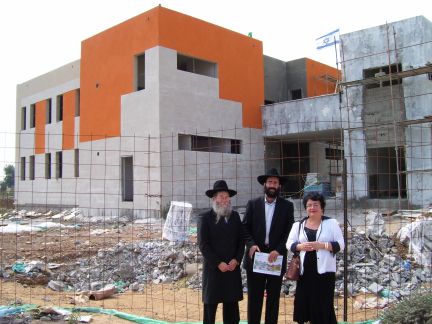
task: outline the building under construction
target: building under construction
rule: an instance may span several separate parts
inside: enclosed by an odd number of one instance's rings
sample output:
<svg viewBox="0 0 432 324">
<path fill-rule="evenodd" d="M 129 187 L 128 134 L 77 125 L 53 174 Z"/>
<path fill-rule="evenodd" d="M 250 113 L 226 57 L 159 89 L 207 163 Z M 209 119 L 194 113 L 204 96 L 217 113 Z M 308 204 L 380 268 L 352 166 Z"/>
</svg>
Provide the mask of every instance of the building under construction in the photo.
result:
<svg viewBox="0 0 432 324">
<path fill-rule="evenodd" d="M 16 201 L 19 206 L 78 206 L 86 215 L 156 215 L 172 201 L 186 201 L 199 208 L 208 206 L 208 201 L 202 194 L 216 179 L 225 178 L 239 193 L 233 204 L 240 207 L 261 191 L 255 177 L 269 167 L 275 167 L 291 178 L 283 189 L 286 196 L 297 198 L 310 185 L 331 195 L 343 193 L 343 166 L 345 160 L 347 179 L 346 191 L 349 199 L 356 201 L 368 198 L 422 206 L 432 199 L 431 148 L 431 45 L 432 25 L 425 17 L 417 17 L 342 35 L 339 49 L 338 70 L 306 58 L 285 62 L 263 55 L 260 41 L 159 6 L 83 41 L 81 59 L 19 85 L 17 97 Z"/>
</svg>

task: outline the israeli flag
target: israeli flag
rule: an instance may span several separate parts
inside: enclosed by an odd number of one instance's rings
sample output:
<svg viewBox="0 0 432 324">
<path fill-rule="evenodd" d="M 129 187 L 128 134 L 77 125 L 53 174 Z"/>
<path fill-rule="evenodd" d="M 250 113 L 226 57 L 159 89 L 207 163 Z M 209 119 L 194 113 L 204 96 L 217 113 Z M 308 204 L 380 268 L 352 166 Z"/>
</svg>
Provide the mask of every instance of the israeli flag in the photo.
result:
<svg viewBox="0 0 432 324">
<path fill-rule="evenodd" d="M 322 49 L 326 47 L 334 45 L 338 43 L 340 43 L 339 34 L 339 29 L 337 29 L 327 34 L 316 39 L 316 48 L 318 49 Z"/>
</svg>

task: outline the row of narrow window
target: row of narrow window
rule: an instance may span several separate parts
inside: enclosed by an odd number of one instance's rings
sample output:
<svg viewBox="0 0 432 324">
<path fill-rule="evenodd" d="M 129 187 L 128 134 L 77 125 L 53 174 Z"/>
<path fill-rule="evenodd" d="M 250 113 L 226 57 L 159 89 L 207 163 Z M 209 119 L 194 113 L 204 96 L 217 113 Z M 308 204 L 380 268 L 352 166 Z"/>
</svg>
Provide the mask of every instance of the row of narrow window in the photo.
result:
<svg viewBox="0 0 432 324">
<path fill-rule="evenodd" d="M 56 122 L 59 122 L 63 120 L 63 95 L 58 95 L 56 98 Z M 52 124 L 52 98 L 45 99 L 45 120 L 46 124 Z M 34 128 L 36 125 L 36 104 L 30 104 L 30 113 L 29 128 Z M 27 107 L 21 107 L 21 130 L 27 129 Z M 80 91 L 78 88 L 75 92 L 75 117 L 80 116 Z"/>
<path fill-rule="evenodd" d="M 241 140 L 233 139 L 210 137 L 191 135 L 179 134 L 178 140 L 179 150 L 186 150 L 206 152 L 214 152 L 236 154 L 241 154 Z M 55 178 L 62 178 L 63 172 L 63 151 L 59 151 L 55 153 Z M 51 179 L 52 153 L 45 153 L 45 179 Z M 28 180 L 35 180 L 35 154 L 28 157 L 29 171 Z M 74 149 L 74 177 L 79 177 L 79 149 Z M 24 181 L 26 178 L 26 157 L 21 157 L 20 174 L 20 179 Z"/>
<path fill-rule="evenodd" d="M 63 151 L 59 151 L 55 153 L 55 178 L 58 179 L 63 177 Z M 44 175 L 45 179 L 51 179 L 53 175 L 52 174 L 52 153 L 45 153 L 45 159 L 44 164 L 45 168 L 44 171 Z M 28 156 L 28 180 L 35 180 L 35 155 Z M 74 177 L 79 177 L 79 149 L 74 149 Z M 26 180 L 26 157 L 21 157 L 20 164 L 20 180 Z"/>
</svg>

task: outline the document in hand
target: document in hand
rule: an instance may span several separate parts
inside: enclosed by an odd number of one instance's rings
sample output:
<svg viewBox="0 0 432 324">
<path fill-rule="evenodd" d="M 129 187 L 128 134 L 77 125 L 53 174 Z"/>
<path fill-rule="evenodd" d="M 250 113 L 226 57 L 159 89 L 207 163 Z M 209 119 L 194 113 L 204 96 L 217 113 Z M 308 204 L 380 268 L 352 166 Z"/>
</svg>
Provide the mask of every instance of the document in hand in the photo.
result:
<svg viewBox="0 0 432 324">
<path fill-rule="evenodd" d="M 278 256 L 276 261 L 272 263 L 268 263 L 268 258 L 269 254 L 268 253 L 256 252 L 254 258 L 253 271 L 258 273 L 262 273 L 272 275 L 279 276 L 281 275 L 283 256 Z"/>
</svg>

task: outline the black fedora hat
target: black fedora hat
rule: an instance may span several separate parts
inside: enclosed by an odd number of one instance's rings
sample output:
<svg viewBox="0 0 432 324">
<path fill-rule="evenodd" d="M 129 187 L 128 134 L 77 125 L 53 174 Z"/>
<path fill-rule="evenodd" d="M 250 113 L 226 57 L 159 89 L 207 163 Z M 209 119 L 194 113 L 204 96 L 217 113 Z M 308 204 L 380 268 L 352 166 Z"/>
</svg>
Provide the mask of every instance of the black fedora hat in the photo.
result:
<svg viewBox="0 0 432 324">
<path fill-rule="evenodd" d="M 283 176 L 279 175 L 278 171 L 274 168 L 270 168 L 267 172 L 266 174 L 258 176 L 257 178 L 258 182 L 262 185 L 266 182 L 267 178 L 271 177 L 275 177 L 279 178 L 279 181 L 282 186 L 287 180 L 287 178 Z"/>
<path fill-rule="evenodd" d="M 229 196 L 231 197 L 237 194 L 238 193 L 234 190 L 228 188 L 226 181 L 222 180 L 217 180 L 214 184 L 212 189 L 207 190 L 205 194 L 210 198 L 212 198 L 214 194 L 220 191 L 223 191 L 228 192 Z"/>
</svg>

